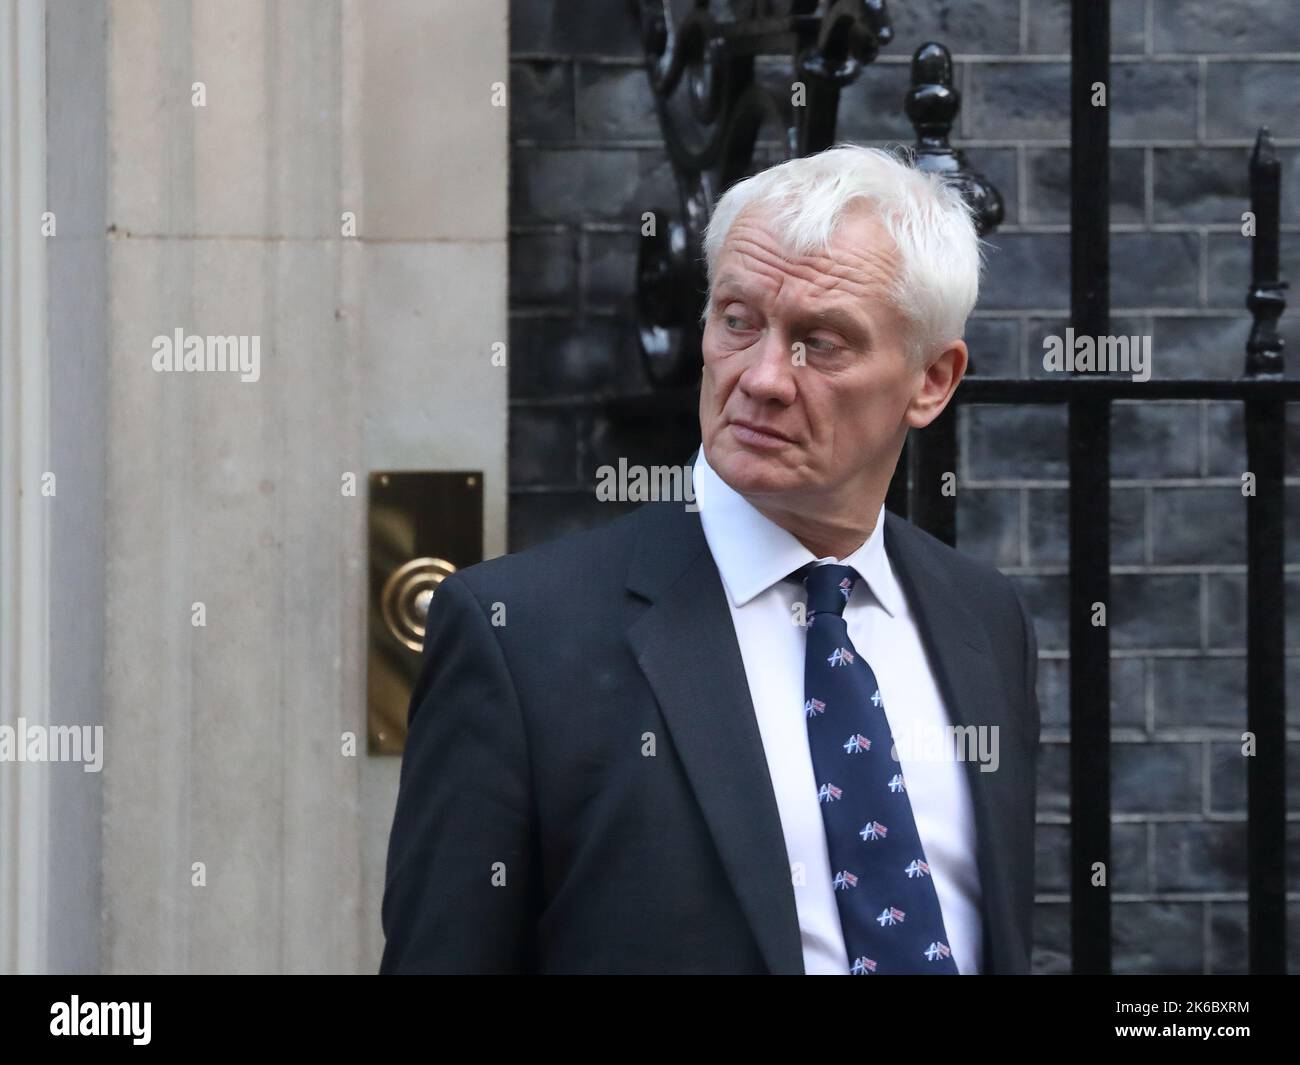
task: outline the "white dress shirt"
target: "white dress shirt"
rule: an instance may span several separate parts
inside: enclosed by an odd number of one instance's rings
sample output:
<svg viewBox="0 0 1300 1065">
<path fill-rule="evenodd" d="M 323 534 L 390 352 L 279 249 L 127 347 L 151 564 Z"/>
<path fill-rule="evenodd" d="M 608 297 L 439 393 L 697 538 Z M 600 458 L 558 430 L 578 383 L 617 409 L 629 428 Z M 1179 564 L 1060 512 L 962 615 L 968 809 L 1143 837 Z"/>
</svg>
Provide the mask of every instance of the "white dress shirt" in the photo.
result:
<svg viewBox="0 0 1300 1065">
<path fill-rule="evenodd" d="M 804 712 L 805 629 L 794 622 L 794 604 L 805 602 L 804 588 L 783 578 L 808 562 L 849 564 L 861 575 L 844 610 L 850 640 L 876 676 L 898 751 L 916 824 L 937 894 L 953 957 L 961 975 L 979 973 L 983 964 L 981 908 L 974 815 L 965 767 L 948 753 L 940 760 L 924 741 L 951 724 L 911 611 L 884 549 L 884 505 L 867 540 L 845 559 L 816 558 L 796 538 L 763 515 L 712 471 L 701 447 L 693 472 L 693 486 L 705 536 L 725 589 L 774 788 L 794 883 L 805 970 L 807 974 L 847 974 L 849 963 L 832 882 L 824 822 L 818 799 Z"/>
</svg>

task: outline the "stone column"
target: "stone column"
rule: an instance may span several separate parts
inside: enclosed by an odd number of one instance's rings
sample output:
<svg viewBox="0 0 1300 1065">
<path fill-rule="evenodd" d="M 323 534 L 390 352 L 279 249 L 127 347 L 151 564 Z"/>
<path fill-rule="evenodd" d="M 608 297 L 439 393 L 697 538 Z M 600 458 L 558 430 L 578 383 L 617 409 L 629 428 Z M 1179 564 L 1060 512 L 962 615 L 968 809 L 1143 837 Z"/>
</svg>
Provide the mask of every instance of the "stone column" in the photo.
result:
<svg viewBox="0 0 1300 1065">
<path fill-rule="evenodd" d="M 192 2 L 112 0 L 107 7 L 107 381 L 103 879 L 103 969 L 114 972 L 372 972 L 378 967 L 383 863 L 399 763 L 365 754 L 365 474 L 379 468 L 484 470 L 487 555 L 504 549 L 506 369 L 491 364 L 492 343 L 506 338 L 506 113 L 492 87 L 507 82 L 506 0 L 334 0 Z M 187 335 L 257 338 L 261 364 L 255 381 L 230 372 L 157 372 L 157 339 Z M 357 756 L 341 755 L 342 735 L 358 736 Z M 340 491 L 348 472 L 363 486 L 354 498 Z"/>
</svg>

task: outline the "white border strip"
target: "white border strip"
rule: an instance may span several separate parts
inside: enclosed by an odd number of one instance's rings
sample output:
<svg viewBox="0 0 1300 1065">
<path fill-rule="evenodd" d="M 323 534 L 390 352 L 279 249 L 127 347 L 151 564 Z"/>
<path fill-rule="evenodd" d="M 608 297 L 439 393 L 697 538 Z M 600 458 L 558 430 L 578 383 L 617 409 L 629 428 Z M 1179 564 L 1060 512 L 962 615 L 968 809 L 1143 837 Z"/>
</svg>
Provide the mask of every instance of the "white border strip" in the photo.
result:
<svg viewBox="0 0 1300 1065">
<path fill-rule="evenodd" d="M 41 234 L 41 216 L 46 206 L 45 45 L 45 0 L 0 0 L 0 724 L 16 725 L 18 716 L 43 725 L 50 720 L 49 651 L 49 526 L 52 501 L 41 495 L 41 477 L 49 468 L 49 381 L 45 238 Z M 44 972 L 47 966 L 49 769 L 44 764 L 0 763 L 0 972 Z"/>
</svg>

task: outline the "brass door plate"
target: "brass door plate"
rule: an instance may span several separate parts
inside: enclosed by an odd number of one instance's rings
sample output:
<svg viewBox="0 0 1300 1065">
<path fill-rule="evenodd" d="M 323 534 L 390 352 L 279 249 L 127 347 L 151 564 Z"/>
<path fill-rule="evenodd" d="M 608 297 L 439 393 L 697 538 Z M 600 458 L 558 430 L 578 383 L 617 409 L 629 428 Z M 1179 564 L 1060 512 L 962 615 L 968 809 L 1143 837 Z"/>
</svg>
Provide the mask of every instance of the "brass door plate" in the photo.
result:
<svg viewBox="0 0 1300 1065">
<path fill-rule="evenodd" d="M 372 754 L 401 754 L 404 745 L 411 694 L 421 666 L 426 614 L 439 583 L 451 573 L 482 560 L 483 528 L 482 472 L 375 471 L 370 474 L 368 488 L 369 584 L 367 696 L 368 708 L 368 751 Z"/>
</svg>

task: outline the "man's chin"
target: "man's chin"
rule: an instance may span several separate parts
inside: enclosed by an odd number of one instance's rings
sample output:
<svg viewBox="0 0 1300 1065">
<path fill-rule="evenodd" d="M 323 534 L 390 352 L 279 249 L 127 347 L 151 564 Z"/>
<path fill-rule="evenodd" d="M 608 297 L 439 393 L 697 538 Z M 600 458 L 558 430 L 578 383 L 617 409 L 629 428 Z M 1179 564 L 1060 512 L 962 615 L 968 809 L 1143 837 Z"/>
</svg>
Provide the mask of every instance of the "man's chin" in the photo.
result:
<svg viewBox="0 0 1300 1065">
<path fill-rule="evenodd" d="M 710 464 L 719 477 L 735 491 L 743 495 L 764 495 L 789 491 L 798 487 L 798 478 L 789 458 L 783 452 L 759 453 L 732 444 L 716 449 L 718 453 L 709 455 Z"/>
</svg>

